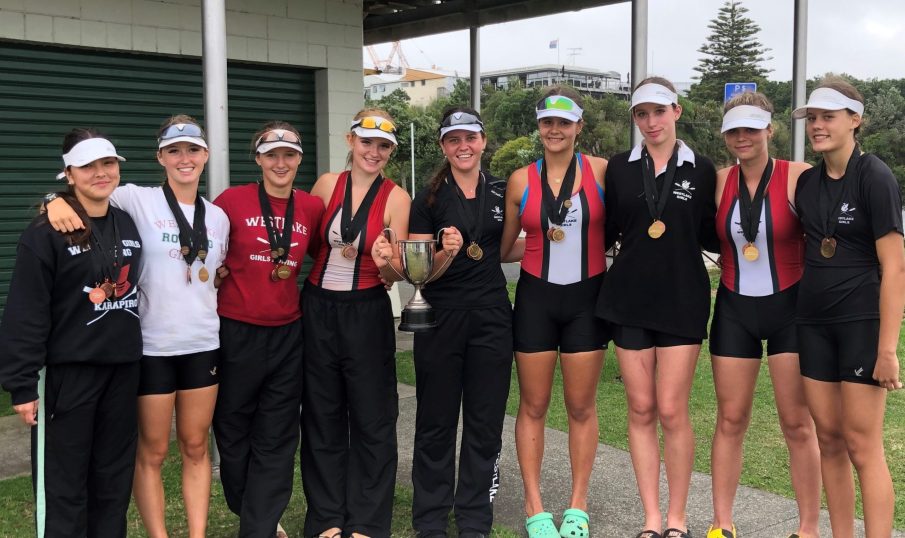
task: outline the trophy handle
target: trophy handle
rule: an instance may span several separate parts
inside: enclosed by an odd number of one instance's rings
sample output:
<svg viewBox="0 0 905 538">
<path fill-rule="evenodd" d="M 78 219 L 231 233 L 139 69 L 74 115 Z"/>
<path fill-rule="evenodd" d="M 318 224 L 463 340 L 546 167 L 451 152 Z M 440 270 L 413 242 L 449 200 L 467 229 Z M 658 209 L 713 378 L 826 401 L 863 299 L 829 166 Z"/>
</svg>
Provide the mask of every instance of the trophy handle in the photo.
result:
<svg viewBox="0 0 905 538">
<path fill-rule="evenodd" d="M 446 259 L 441 267 L 432 272 L 432 275 L 429 276 L 422 285 L 425 285 L 435 280 L 437 276 L 445 271 L 445 270 L 451 262 L 453 256 L 449 255 L 445 250 L 441 250 L 446 254 Z M 445 228 L 441 228 L 436 235 L 436 242 L 442 244 L 442 237 L 444 233 Z"/>
<path fill-rule="evenodd" d="M 396 235 L 394 230 L 389 227 L 385 227 L 380 233 L 392 244 L 396 244 Z M 404 275 L 397 271 L 392 263 L 392 259 L 384 257 L 392 271 L 403 280 L 407 280 Z"/>
</svg>

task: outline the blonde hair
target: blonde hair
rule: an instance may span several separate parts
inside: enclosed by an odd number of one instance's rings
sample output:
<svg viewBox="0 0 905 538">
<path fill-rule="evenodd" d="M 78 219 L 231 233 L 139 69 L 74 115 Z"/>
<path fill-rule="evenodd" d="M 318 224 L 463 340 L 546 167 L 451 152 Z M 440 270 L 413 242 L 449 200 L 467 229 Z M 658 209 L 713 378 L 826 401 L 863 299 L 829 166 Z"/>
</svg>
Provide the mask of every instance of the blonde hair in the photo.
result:
<svg viewBox="0 0 905 538">
<path fill-rule="evenodd" d="M 774 106 L 766 96 L 760 92 L 756 92 L 746 91 L 733 97 L 724 105 L 723 112 L 724 114 L 733 108 L 744 105 L 754 106 L 770 113 L 774 113 Z"/>
<path fill-rule="evenodd" d="M 206 134 L 200 123 L 194 117 L 184 114 L 178 114 L 172 116 L 163 122 L 158 132 L 158 138 L 160 138 L 166 131 L 169 127 L 178 124 L 192 124 L 198 126 L 202 133 L 202 137 L 206 139 Z"/>
<path fill-rule="evenodd" d="M 362 109 L 353 116 L 353 122 L 369 116 L 374 116 L 386 119 L 396 125 L 396 122 L 389 112 L 383 109 L 376 107 L 367 107 Z M 350 168 L 352 163 L 352 152 L 351 150 L 347 153 L 346 164 L 346 168 Z M 350 131 L 349 136 L 354 137 L 358 137 L 355 133 Z"/>
</svg>

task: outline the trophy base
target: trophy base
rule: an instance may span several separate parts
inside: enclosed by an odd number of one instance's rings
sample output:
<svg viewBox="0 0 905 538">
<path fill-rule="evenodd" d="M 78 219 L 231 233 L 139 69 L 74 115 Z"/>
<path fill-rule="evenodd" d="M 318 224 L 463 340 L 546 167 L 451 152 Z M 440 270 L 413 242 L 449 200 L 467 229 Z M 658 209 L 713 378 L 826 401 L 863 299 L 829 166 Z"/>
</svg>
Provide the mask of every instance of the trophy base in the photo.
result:
<svg viewBox="0 0 905 538">
<path fill-rule="evenodd" d="M 404 310 L 401 313 L 401 322 L 398 328 L 400 331 L 411 332 L 423 332 L 435 328 L 438 324 L 435 318 L 435 314 L 432 309 L 420 310 Z"/>
</svg>

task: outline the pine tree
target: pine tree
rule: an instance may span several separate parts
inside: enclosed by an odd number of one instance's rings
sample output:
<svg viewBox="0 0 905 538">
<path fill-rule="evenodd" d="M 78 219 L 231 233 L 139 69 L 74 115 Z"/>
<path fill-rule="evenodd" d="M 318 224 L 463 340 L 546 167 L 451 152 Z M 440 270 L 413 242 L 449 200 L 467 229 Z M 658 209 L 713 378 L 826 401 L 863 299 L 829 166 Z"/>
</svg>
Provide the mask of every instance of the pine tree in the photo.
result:
<svg viewBox="0 0 905 538">
<path fill-rule="evenodd" d="M 695 70 L 701 74 L 694 77 L 700 81 L 692 86 L 689 97 L 698 101 L 709 100 L 723 101 L 724 85 L 729 82 L 762 82 L 769 70 L 762 67 L 762 62 L 773 58 L 764 56 L 770 49 L 763 46 L 756 37 L 761 28 L 753 20 L 746 16 L 749 10 L 736 0 L 727 0 L 717 15 L 708 26 L 712 32 L 697 52 L 704 54 Z"/>
</svg>

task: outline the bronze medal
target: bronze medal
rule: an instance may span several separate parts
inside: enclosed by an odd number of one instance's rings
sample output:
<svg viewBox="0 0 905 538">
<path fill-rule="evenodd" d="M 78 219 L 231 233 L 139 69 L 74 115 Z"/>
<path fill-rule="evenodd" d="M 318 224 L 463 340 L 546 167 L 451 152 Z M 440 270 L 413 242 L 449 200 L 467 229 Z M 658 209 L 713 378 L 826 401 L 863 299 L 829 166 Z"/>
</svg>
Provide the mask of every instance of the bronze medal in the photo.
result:
<svg viewBox="0 0 905 538">
<path fill-rule="evenodd" d="M 565 238 L 565 231 L 561 228 L 554 227 L 548 229 L 546 234 L 548 239 L 552 242 L 562 242 Z"/>
<path fill-rule="evenodd" d="M 95 287 L 88 293 L 88 297 L 90 301 L 94 304 L 100 304 L 106 299 L 106 295 L 104 291 L 99 287 Z"/>
<path fill-rule="evenodd" d="M 759 251 L 754 244 L 749 242 L 743 247 L 742 252 L 745 259 L 752 262 L 756 261 L 759 257 Z"/>
<path fill-rule="evenodd" d="M 188 256 L 190 252 L 190 247 L 186 245 L 181 247 L 180 252 L 182 256 Z"/>
<path fill-rule="evenodd" d="M 356 258 L 358 254 L 357 248 L 353 245 L 349 244 L 345 244 L 342 248 L 341 252 L 343 257 L 347 259 L 352 260 Z"/>
<path fill-rule="evenodd" d="M 199 280 L 202 282 L 207 282 L 209 279 L 210 275 L 206 267 L 202 266 L 199 270 L 198 275 Z"/>
<path fill-rule="evenodd" d="M 279 252 L 275 249 L 270 251 L 270 256 L 275 260 L 279 258 L 280 256 Z"/>
<path fill-rule="evenodd" d="M 666 231 L 666 227 L 664 222 L 660 220 L 654 220 L 654 222 L 649 226 L 648 231 L 648 235 L 653 239 L 657 239 L 661 237 Z"/>
<path fill-rule="evenodd" d="M 276 274 L 278 278 L 283 280 L 288 279 L 291 275 L 291 268 L 287 265 L 281 264 L 276 267 Z"/>
<path fill-rule="evenodd" d="M 820 252 L 823 257 L 828 259 L 833 257 L 835 255 L 837 243 L 835 238 L 824 238 L 821 242 L 820 248 Z"/>
<path fill-rule="evenodd" d="M 197 252 L 197 256 L 201 261 L 205 261 L 207 255 L 207 251 L 203 249 L 201 249 Z"/>
<path fill-rule="evenodd" d="M 276 250 L 278 257 L 283 257 L 286 253 L 285 249 L 282 247 L 278 247 Z"/>
<path fill-rule="evenodd" d="M 482 260 L 483 254 L 483 250 L 476 242 L 472 242 L 466 249 L 466 253 L 468 257 L 476 261 Z"/>
<path fill-rule="evenodd" d="M 568 209 L 572 207 L 572 203 L 571 199 L 567 199 L 563 202 L 563 206 Z"/>
<path fill-rule="evenodd" d="M 104 299 L 108 299 L 112 297 L 115 289 L 113 284 L 109 281 L 106 281 L 98 287 L 104 292 Z"/>
</svg>

